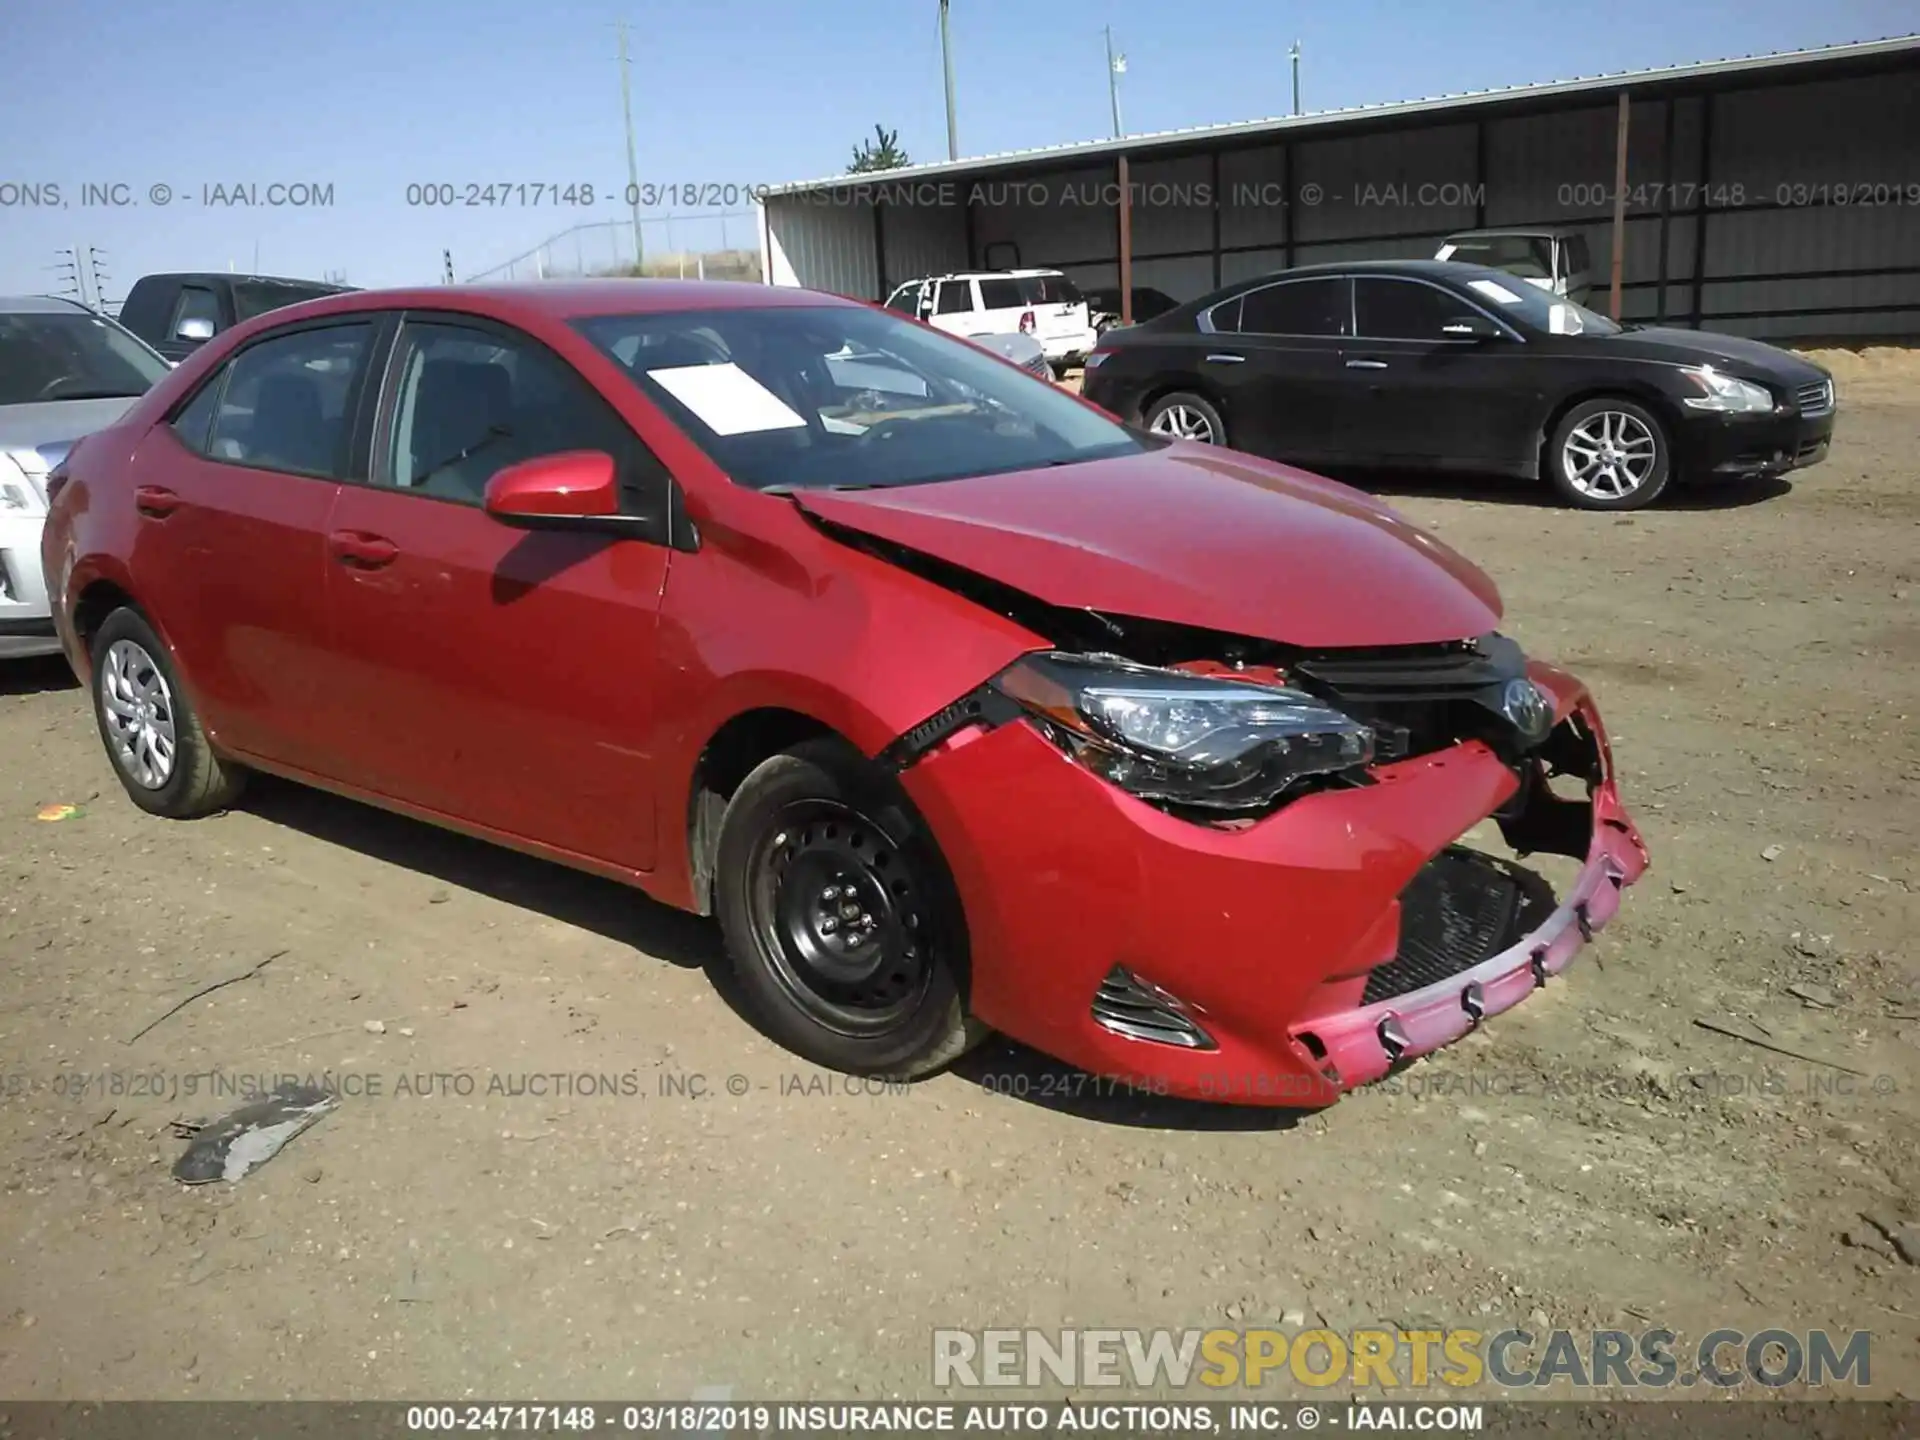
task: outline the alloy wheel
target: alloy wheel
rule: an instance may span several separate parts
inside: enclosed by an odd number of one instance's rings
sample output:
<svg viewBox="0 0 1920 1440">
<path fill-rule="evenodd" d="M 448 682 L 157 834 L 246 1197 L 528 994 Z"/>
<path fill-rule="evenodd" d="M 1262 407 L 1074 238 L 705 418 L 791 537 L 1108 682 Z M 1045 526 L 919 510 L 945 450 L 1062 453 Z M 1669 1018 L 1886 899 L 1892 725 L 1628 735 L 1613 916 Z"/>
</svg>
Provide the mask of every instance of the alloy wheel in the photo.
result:
<svg viewBox="0 0 1920 1440">
<path fill-rule="evenodd" d="M 913 858 L 873 821 L 835 800 L 807 799 L 788 804 L 769 821 L 750 856 L 746 901 L 753 930 L 777 982 L 797 1007 L 822 1026 L 852 1037 L 883 1033 L 913 1014 L 923 999 L 933 976 L 923 885 Z"/>
<path fill-rule="evenodd" d="M 1653 476 L 1658 460 L 1658 440 L 1644 421 L 1629 412 L 1603 409 L 1587 417 L 1569 431 L 1563 445 L 1563 464 L 1568 483 L 1579 493 L 1600 500 L 1620 500 L 1636 492 Z"/>
<path fill-rule="evenodd" d="M 1208 417 L 1193 407 L 1181 404 L 1174 404 L 1164 409 L 1154 417 L 1149 426 L 1150 433 L 1209 444 L 1218 443 L 1214 428 Z"/>
<path fill-rule="evenodd" d="M 165 786 L 173 773 L 177 750 L 176 715 L 168 683 L 150 653 L 134 640 L 115 640 L 107 651 L 101 675 L 99 702 L 115 761 L 128 778 L 144 789 L 157 790 Z"/>
</svg>

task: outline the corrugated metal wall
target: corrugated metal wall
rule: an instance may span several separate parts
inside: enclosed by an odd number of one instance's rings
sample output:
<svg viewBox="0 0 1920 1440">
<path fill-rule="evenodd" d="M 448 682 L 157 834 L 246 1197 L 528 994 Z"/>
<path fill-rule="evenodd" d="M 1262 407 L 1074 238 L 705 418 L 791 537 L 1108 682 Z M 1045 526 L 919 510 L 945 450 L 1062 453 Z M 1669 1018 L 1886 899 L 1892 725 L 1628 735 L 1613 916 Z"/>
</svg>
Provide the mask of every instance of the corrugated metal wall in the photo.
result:
<svg viewBox="0 0 1920 1440">
<path fill-rule="evenodd" d="M 1631 106 L 1623 316 L 1783 338 L 1920 334 L 1920 70 L 1634 102 Z M 1568 226 L 1588 235 L 1597 304 L 1604 308 L 1611 265 L 1617 102 L 1586 97 L 1561 111 L 1278 141 L 1171 158 L 1143 158 L 1131 166 L 1134 283 L 1186 300 L 1242 278 L 1319 261 L 1430 255 L 1448 232 L 1479 226 Z M 772 279 L 876 298 L 905 279 L 965 267 L 1056 266 L 1088 287 L 1118 284 L 1117 174 L 1107 163 L 948 179 L 881 202 L 884 263 L 876 263 L 873 204 L 782 197 L 769 202 Z"/>
</svg>

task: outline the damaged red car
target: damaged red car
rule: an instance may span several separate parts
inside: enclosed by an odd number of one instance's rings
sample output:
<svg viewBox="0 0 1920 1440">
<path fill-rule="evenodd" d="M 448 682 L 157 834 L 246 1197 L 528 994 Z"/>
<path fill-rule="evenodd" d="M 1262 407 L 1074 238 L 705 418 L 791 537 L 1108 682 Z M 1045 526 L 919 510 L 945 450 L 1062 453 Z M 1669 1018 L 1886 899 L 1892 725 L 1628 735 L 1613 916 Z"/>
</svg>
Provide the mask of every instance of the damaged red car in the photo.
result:
<svg viewBox="0 0 1920 1440">
<path fill-rule="evenodd" d="M 250 771 L 288 777 L 630 883 L 666 904 L 716 915 L 738 990 L 765 1031 L 810 1060 L 851 1072 L 922 1075 L 996 1029 L 1076 1066 L 1182 1096 L 1314 1106 L 1460 1036 L 1545 985 L 1613 915 L 1648 858 L 1616 792 L 1606 734 L 1581 682 L 1503 639 L 1495 587 L 1468 562 L 1364 494 L 1277 464 L 1140 432 L 983 351 L 870 306 L 801 291 L 718 284 L 603 282 L 341 294 L 261 316 L 206 345 L 52 475 L 43 555 L 62 643 L 91 690 L 108 760 L 138 806 L 181 819 L 233 804 Z M 1491 817 L 1514 851 L 1573 856 L 1579 871 L 1557 898 L 1517 865 L 1457 843 Z"/>
</svg>

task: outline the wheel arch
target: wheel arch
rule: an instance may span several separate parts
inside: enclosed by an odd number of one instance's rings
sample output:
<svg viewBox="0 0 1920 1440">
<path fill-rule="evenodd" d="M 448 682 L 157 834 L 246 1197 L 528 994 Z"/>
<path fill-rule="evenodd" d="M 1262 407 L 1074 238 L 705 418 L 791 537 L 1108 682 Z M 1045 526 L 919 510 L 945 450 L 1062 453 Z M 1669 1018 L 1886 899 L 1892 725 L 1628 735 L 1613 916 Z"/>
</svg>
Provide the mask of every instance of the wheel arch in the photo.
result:
<svg viewBox="0 0 1920 1440">
<path fill-rule="evenodd" d="M 687 793 L 683 838 L 691 910 L 702 915 L 713 914 L 713 882 L 721 823 L 730 799 L 747 776 L 765 761 L 811 739 L 838 739 L 857 749 L 846 735 L 815 715 L 783 705 L 763 705 L 731 715 L 707 738 L 694 763 Z"/>
<path fill-rule="evenodd" d="M 1539 476 L 1550 475 L 1549 447 L 1556 432 L 1567 415 L 1577 406 L 1592 400 L 1619 399 L 1630 401 L 1653 413 L 1663 426 L 1669 454 L 1669 465 L 1674 464 L 1679 414 L 1671 398 L 1651 383 L 1627 382 L 1595 384 L 1577 388 L 1555 402 L 1546 415 L 1536 436 L 1535 453 Z"/>
<path fill-rule="evenodd" d="M 1222 392 L 1198 374 L 1185 373 L 1177 376 L 1158 378 L 1141 392 L 1137 405 L 1136 421 L 1144 426 L 1149 410 L 1162 399 L 1177 393 L 1189 393 L 1203 399 L 1217 411 L 1231 432 L 1234 421 L 1233 413 Z"/>
</svg>

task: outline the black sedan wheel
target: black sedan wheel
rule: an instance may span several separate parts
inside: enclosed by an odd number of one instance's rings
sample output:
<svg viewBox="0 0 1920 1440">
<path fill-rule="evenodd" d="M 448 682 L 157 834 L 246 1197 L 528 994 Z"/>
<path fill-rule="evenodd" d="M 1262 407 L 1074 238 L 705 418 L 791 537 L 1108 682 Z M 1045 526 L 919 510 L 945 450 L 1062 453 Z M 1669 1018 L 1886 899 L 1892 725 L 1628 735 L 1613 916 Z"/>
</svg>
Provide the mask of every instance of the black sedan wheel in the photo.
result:
<svg viewBox="0 0 1920 1440">
<path fill-rule="evenodd" d="M 1217 409 L 1205 399 L 1192 393 L 1180 392 L 1161 397 L 1149 407 L 1146 417 L 1147 429 L 1155 434 L 1209 444 L 1224 445 L 1228 444 L 1225 424 Z"/>
<path fill-rule="evenodd" d="M 852 749 L 832 742 L 813 742 L 764 762 L 741 783 L 723 820 L 716 874 L 716 904 L 734 979 L 763 1029 L 789 1048 L 825 1066 L 855 1073 L 910 1077 L 932 1072 L 954 1059 L 986 1032 L 966 1017 L 958 979 L 967 963 L 965 927 L 950 875 L 932 839 L 895 786 Z"/>
<path fill-rule="evenodd" d="M 1565 499 L 1582 508 L 1617 511 L 1635 509 L 1652 503 L 1664 491 L 1671 474 L 1671 453 L 1665 429 L 1656 415 L 1633 401 L 1615 397 L 1599 397 L 1576 404 L 1561 421 L 1549 443 L 1548 466 L 1555 485 Z"/>
</svg>

